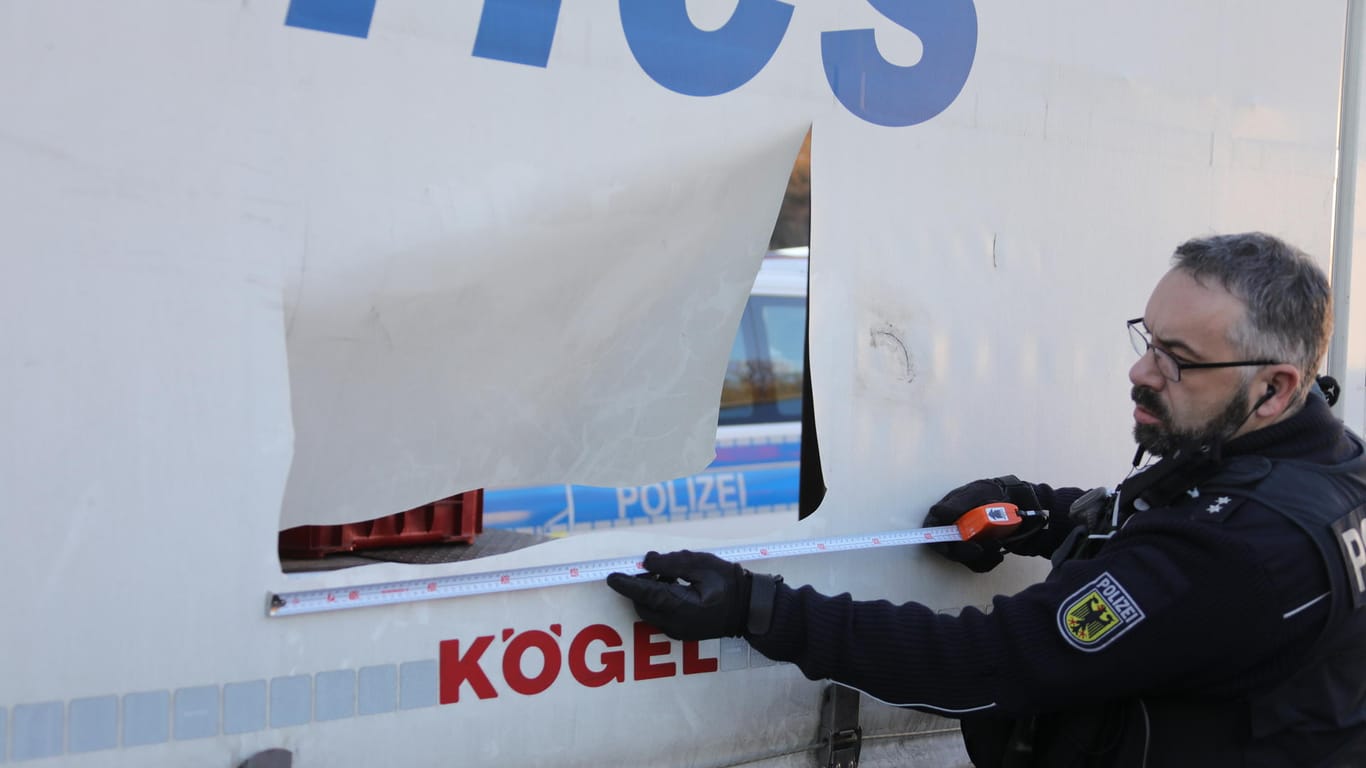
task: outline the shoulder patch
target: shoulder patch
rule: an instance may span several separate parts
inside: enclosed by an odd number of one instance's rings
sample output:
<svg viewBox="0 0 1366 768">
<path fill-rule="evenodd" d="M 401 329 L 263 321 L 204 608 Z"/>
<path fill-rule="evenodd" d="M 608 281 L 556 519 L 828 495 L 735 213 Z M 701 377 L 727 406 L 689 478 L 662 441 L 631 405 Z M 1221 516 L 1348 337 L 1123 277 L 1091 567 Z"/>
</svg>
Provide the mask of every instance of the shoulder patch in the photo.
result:
<svg viewBox="0 0 1366 768">
<path fill-rule="evenodd" d="M 1144 620 L 1146 615 L 1128 592 L 1116 579 L 1107 572 L 1102 574 L 1063 601 L 1058 612 L 1058 623 L 1062 636 L 1073 646 L 1083 651 L 1092 652 L 1100 650 Z"/>
</svg>

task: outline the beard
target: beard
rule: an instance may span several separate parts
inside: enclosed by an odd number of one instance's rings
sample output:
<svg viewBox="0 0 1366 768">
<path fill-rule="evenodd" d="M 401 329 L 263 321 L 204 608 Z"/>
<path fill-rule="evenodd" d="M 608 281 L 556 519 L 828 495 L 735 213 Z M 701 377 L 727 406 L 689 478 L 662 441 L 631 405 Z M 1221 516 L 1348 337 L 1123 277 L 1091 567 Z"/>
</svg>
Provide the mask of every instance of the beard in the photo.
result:
<svg viewBox="0 0 1366 768">
<path fill-rule="evenodd" d="M 1131 398 L 1135 404 L 1150 412 L 1159 419 L 1160 424 L 1134 424 L 1133 435 L 1138 445 L 1151 454 L 1165 458 L 1173 455 L 1183 448 L 1196 448 L 1212 444 L 1227 438 L 1234 434 L 1250 416 L 1250 408 L 1245 397 L 1238 393 L 1228 401 L 1220 413 L 1202 425 L 1188 429 L 1179 429 L 1171 425 L 1170 415 L 1164 403 L 1152 389 L 1135 385 L 1131 391 Z"/>
</svg>

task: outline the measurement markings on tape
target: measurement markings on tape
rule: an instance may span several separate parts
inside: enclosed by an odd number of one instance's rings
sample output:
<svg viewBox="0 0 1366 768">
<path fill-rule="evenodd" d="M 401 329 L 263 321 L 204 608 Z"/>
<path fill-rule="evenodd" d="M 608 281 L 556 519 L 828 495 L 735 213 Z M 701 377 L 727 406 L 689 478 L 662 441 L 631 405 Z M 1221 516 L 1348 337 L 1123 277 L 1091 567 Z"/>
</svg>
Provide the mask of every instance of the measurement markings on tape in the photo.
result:
<svg viewBox="0 0 1366 768">
<path fill-rule="evenodd" d="M 601 580 L 613 572 L 636 574 L 644 571 L 640 558 L 613 558 L 597 560 L 363 585 L 341 588 L 279 593 L 270 596 L 268 615 L 283 616 L 540 588 Z M 957 526 L 940 527 L 884 532 L 875 534 L 733 546 L 707 550 L 724 559 L 743 562 L 773 558 L 925 543 L 958 541 L 962 538 Z"/>
<path fill-rule="evenodd" d="M 635 574 L 645 572 L 640 558 L 615 558 L 334 588 L 269 594 L 267 610 L 269 616 L 278 617 L 549 587 L 602 580 L 612 572 Z M 1004 504 L 976 508 L 954 525 L 825 538 L 730 546 L 706 550 L 724 559 L 741 563 L 773 558 L 908 545 L 960 541 L 985 533 L 996 534 L 1012 529 L 1021 522 L 1021 516 L 1030 517 L 1038 513 L 1018 511 L 1014 505 Z"/>
</svg>

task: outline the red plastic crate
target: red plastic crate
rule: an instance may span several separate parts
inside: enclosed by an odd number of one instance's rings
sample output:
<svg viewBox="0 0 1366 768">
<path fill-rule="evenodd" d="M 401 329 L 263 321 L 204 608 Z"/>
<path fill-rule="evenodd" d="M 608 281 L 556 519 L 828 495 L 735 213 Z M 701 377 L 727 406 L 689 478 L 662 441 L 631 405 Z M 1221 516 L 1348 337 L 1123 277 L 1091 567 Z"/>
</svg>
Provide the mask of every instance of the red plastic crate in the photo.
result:
<svg viewBox="0 0 1366 768">
<path fill-rule="evenodd" d="M 483 493 L 480 489 L 441 499 L 407 511 L 360 522 L 327 526 L 300 526 L 280 531 L 278 544 L 280 556 L 290 558 L 321 558 L 331 554 L 372 548 L 441 543 L 472 543 L 482 530 L 482 505 Z"/>
</svg>

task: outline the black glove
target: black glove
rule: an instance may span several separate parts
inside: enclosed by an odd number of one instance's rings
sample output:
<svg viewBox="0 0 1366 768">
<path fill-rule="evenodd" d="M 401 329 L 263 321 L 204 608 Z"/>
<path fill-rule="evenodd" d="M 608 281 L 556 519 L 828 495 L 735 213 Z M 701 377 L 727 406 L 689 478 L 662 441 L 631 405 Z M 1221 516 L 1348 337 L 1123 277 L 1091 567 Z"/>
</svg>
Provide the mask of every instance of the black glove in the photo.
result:
<svg viewBox="0 0 1366 768">
<path fill-rule="evenodd" d="M 633 601 L 640 617 L 674 639 L 697 640 L 740 635 L 745 630 L 749 612 L 752 575 L 742 567 L 708 553 L 682 550 L 662 555 L 652 550 L 644 557 L 643 565 L 647 572 L 636 576 L 614 573 L 607 577 L 608 586 Z"/>
<path fill-rule="evenodd" d="M 1042 510 L 1032 487 L 1011 475 L 997 478 L 976 480 L 951 491 L 931 507 L 924 521 L 926 527 L 953 525 L 964 514 L 977 507 L 994 502 L 1009 502 L 1024 510 Z M 961 563 L 976 572 L 987 572 L 1003 561 L 1003 552 L 1010 547 L 999 540 L 978 539 L 973 541 L 935 543 L 928 546 L 948 559 Z M 1031 521 L 1029 529 L 1015 532 L 1008 537 L 1010 542 L 1016 542 L 1037 532 L 1046 522 L 1046 518 L 1040 517 Z"/>
</svg>

